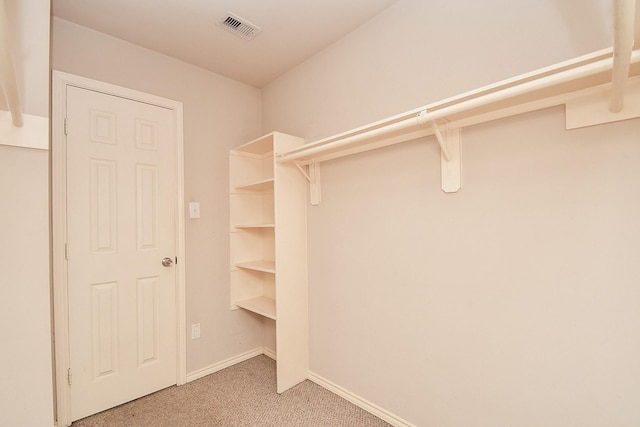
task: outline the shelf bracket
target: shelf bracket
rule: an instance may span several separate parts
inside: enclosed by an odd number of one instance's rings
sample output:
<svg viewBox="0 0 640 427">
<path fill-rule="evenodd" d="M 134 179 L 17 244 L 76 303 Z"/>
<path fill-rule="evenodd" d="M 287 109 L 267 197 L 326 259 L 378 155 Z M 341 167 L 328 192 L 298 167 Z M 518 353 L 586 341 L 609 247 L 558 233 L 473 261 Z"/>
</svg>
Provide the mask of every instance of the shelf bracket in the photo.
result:
<svg viewBox="0 0 640 427">
<path fill-rule="evenodd" d="M 459 128 L 451 129 L 447 128 L 442 136 L 438 130 L 434 122 L 434 129 L 436 129 L 436 136 L 441 147 L 441 187 L 443 192 L 448 193 L 456 193 L 461 187 L 460 134 L 461 130 Z"/>
<path fill-rule="evenodd" d="M 295 165 L 301 173 L 302 173 L 309 183 L 310 193 L 310 200 L 311 204 L 315 206 L 319 205 L 321 199 L 320 176 L 320 163 L 312 163 L 308 165 L 308 173 L 306 172 L 301 164 L 297 162 L 294 162 Z"/>
<path fill-rule="evenodd" d="M 295 165 L 301 173 L 302 173 L 309 183 L 313 182 L 312 181 L 312 179 L 298 162 L 294 162 Z"/>
<path fill-rule="evenodd" d="M 310 183 L 310 201 L 311 205 L 316 206 L 320 204 L 321 200 L 321 191 L 320 168 L 320 163 L 313 163 L 309 165 Z"/>
<path fill-rule="evenodd" d="M 434 133 L 439 144 L 441 149 L 441 153 L 444 158 L 447 162 L 451 160 L 451 156 L 448 149 L 447 144 L 444 139 L 435 120 L 434 119 L 431 123 L 434 130 Z"/>
</svg>

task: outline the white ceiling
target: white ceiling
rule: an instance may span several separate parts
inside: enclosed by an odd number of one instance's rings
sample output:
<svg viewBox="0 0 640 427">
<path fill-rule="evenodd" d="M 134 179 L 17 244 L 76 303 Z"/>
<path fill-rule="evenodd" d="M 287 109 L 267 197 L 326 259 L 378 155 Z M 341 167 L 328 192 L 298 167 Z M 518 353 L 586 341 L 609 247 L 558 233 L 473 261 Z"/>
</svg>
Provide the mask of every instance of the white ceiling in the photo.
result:
<svg viewBox="0 0 640 427">
<path fill-rule="evenodd" d="M 176 58 L 259 88 L 328 46 L 399 0 L 52 0 L 52 9 L 55 16 Z M 229 11 L 262 28 L 262 32 L 252 40 L 248 41 L 215 25 Z"/>
</svg>

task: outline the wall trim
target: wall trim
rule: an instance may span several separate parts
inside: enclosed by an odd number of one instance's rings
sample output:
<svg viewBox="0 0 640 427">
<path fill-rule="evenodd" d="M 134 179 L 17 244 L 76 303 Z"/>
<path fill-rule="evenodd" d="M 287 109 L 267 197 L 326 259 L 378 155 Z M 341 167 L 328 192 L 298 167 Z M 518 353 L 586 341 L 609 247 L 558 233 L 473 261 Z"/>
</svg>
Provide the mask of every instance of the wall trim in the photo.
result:
<svg viewBox="0 0 640 427">
<path fill-rule="evenodd" d="M 308 380 L 343 398 L 353 404 L 385 421 L 395 427 L 416 427 L 415 425 L 361 397 L 314 373 L 310 371 L 308 373 Z M 271 349 L 264 347 L 259 347 L 237 355 L 189 373 L 186 376 L 186 383 L 194 381 L 260 355 L 264 355 L 276 361 L 276 354 Z M 55 426 L 59 425 L 56 422 Z"/>
<path fill-rule="evenodd" d="M 219 371 L 226 368 L 260 355 L 264 354 L 263 347 L 257 348 L 216 363 L 204 368 L 192 372 L 187 374 L 186 379 L 187 383 L 201 378 Z"/>
<path fill-rule="evenodd" d="M 310 371 L 307 373 L 307 379 L 335 394 L 343 398 L 353 404 L 385 421 L 395 427 L 416 427 L 415 425 L 369 401 Z M 194 372 L 188 375 L 188 381 L 192 381 L 225 368 L 262 354 L 276 361 L 276 354 L 273 350 L 266 347 L 262 347 L 239 355 Z"/>
<path fill-rule="evenodd" d="M 266 347 L 263 347 L 262 349 L 264 355 L 274 360 L 276 360 L 276 355 L 275 351 Z"/>
<path fill-rule="evenodd" d="M 316 384 L 341 397 L 368 412 L 396 427 L 415 427 L 415 425 L 405 420 L 369 401 L 359 396 L 316 374 L 310 371 L 308 373 L 308 379 Z"/>
</svg>

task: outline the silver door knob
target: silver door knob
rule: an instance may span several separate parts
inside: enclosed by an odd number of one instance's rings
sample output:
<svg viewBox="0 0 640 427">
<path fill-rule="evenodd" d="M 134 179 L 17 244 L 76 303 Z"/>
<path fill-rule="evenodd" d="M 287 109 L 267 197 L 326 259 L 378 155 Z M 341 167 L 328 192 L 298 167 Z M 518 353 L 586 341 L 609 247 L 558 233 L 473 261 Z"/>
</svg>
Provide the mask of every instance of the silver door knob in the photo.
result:
<svg viewBox="0 0 640 427">
<path fill-rule="evenodd" d="M 166 257 L 162 259 L 162 265 L 165 267 L 170 267 L 173 265 L 173 261 L 171 258 L 167 257 Z"/>
</svg>

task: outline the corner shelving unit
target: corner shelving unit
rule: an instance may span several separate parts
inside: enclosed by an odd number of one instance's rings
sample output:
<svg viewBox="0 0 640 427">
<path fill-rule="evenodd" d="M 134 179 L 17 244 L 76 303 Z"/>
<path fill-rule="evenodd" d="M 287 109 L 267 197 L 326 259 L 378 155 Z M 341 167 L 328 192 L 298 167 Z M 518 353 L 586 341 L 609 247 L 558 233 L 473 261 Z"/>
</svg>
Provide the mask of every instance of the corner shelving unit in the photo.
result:
<svg viewBox="0 0 640 427">
<path fill-rule="evenodd" d="M 306 243 L 306 196 L 305 179 L 295 165 L 275 162 L 277 155 L 303 145 L 304 139 L 274 132 L 231 150 L 230 155 L 231 309 L 243 309 L 272 320 L 276 322 L 277 391 L 282 392 L 307 378 L 308 368 L 307 274 Z"/>
</svg>

